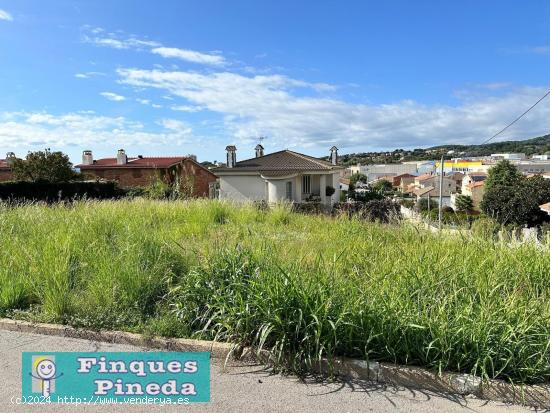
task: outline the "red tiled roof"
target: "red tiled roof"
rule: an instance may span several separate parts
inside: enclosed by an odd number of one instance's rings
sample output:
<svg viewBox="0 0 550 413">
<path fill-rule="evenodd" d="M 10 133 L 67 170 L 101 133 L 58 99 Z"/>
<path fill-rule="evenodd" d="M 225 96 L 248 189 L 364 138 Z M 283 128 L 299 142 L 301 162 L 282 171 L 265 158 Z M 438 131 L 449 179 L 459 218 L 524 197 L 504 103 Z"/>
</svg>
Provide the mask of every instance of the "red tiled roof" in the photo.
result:
<svg viewBox="0 0 550 413">
<path fill-rule="evenodd" d="M 0 169 L 10 169 L 10 168 L 7 163 L 6 160 L 2 159 L 0 159 Z"/>
<path fill-rule="evenodd" d="M 420 181 L 429 179 L 434 177 L 434 175 L 428 174 L 425 174 L 421 175 L 415 178 L 416 181 L 416 179 Z"/>
<path fill-rule="evenodd" d="M 484 186 L 485 182 L 483 181 L 479 181 L 477 182 L 473 182 L 467 185 L 469 189 L 470 188 L 473 188 L 480 187 Z"/>
<path fill-rule="evenodd" d="M 125 164 L 117 164 L 117 158 L 106 158 L 95 160 L 93 164 L 89 165 L 79 165 L 75 166 L 83 170 L 89 169 L 127 168 L 136 168 L 159 169 L 168 168 L 190 158 L 179 156 L 181 157 L 144 157 L 128 158 L 127 163 Z"/>
</svg>

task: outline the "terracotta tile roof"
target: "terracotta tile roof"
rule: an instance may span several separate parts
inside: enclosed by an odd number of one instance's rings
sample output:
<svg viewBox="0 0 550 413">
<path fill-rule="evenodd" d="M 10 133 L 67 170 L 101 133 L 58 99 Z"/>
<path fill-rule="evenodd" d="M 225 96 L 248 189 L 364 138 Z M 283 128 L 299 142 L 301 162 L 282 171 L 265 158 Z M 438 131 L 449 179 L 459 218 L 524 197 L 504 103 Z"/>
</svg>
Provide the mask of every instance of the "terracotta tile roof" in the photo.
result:
<svg viewBox="0 0 550 413">
<path fill-rule="evenodd" d="M 283 150 L 258 157 L 245 160 L 236 163 L 235 167 L 232 168 L 222 167 L 212 170 L 216 173 L 223 172 L 271 171 L 327 171 L 343 169 L 341 166 L 333 165 L 329 162 L 318 159 L 310 156 L 287 150 Z"/>
<path fill-rule="evenodd" d="M 127 163 L 125 164 L 117 164 L 117 158 L 106 158 L 95 160 L 93 164 L 89 165 L 79 165 L 75 166 L 82 170 L 91 169 L 129 168 L 163 169 L 170 167 L 190 158 L 180 156 L 178 157 L 142 157 L 128 158 Z"/>
<path fill-rule="evenodd" d="M 0 160 L 0 169 L 11 169 L 8 165 L 6 161 L 7 160 L 1 159 Z"/>
<path fill-rule="evenodd" d="M 433 186 L 429 186 L 424 188 L 414 190 L 413 193 L 418 196 L 421 196 L 426 194 L 434 190 L 435 189 Z"/>
<path fill-rule="evenodd" d="M 424 174 L 415 178 L 415 180 L 423 181 L 424 180 L 430 179 L 434 177 L 434 175 L 428 174 Z"/>
<path fill-rule="evenodd" d="M 485 183 L 484 181 L 479 181 L 477 182 L 473 182 L 467 185 L 467 187 L 471 189 L 474 188 L 479 187 L 483 187 Z"/>
</svg>

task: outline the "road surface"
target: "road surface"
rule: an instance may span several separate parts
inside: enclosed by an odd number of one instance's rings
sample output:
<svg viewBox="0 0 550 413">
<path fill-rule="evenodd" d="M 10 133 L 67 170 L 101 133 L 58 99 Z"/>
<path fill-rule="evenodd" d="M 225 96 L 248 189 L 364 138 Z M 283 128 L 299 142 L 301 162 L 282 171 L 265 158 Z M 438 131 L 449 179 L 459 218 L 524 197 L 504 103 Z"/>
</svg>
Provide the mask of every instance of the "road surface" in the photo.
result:
<svg viewBox="0 0 550 413">
<path fill-rule="evenodd" d="M 480 400 L 470 397 L 466 398 L 407 389 L 399 389 L 365 382 L 333 383 L 302 382 L 295 377 L 270 374 L 260 366 L 234 366 L 223 368 L 223 363 L 213 361 L 211 377 L 211 403 L 180 406 L 134 406 L 122 405 L 100 406 L 43 405 L 25 406 L 13 404 L 11 400 L 21 395 L 21 352 L 29 351 L 149 351 L 135 346 L 102 343 L 85 340 L 7 331 L 0 330 L 0 412 L 122 412 L 126 413 L 141 412 L 179 412 L 183 411 L 202 412 L 400 412 L 412 413 L 459 412 L 465 413 L 532 412 L 536 410 L 518 406 L 509 406 L 499 403 Z"/>
</svg>

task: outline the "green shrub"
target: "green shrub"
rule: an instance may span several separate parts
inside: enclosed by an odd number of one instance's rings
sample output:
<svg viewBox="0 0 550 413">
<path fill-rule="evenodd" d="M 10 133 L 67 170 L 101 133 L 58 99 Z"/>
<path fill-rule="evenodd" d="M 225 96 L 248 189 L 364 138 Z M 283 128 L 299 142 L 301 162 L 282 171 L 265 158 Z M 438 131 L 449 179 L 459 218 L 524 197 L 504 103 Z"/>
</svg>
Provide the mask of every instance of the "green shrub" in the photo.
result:
<svg viewBox="0 0 550 413">
<path fill-rule="evenodd" d="M 124 192 L 119 188 L 115 182 L 68 182 L 64 183 L 32 182 L 21 181 L 19 182 L 4 182 L 0 183 L 0 200 L 14 201 L 18 202 L 25 201 L 44 201 L 48 202 L 67 201 L 84 198 L 91 199 L 102 199 L 117 198 L 123 196 Z"/>
<path fill-rule="evenodd" d="M 171 202 L 135 200 L 75 202 L 71 204 L 0 206 L 0 232 L 3 236 L 0 251 L 0 311 L 3 315 L 35 321 L 52 321 L 94 329 L 120 329 L 154 335 L 214 339 L 272 351 L 277 367 L 306 372 L 322 357 L 341 356 L 415 365 L 530 383 L 547 382 L 550 378 L 550 354 L 547 350 L 550 331 L 550 254 L 543 248 L 527 245 L 515 248 L 480 237 L 442 237 L 406 224 L 388 226 L 362 221 L 357 214 L 337 216 L 294 214 L 286 204 L 261 212 L 253 205 L 234 205 L 226 202 L 201 200 Z"/>
</svg>

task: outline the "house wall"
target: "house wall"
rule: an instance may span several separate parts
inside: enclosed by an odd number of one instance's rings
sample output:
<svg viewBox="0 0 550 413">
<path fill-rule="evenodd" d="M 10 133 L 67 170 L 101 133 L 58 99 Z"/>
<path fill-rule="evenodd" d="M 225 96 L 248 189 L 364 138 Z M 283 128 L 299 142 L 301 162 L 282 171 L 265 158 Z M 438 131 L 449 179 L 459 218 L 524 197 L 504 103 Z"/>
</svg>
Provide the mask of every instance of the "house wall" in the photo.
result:
<svg viewBox="0 0 550 413">
<path fill-rule="evenodd" d="M 477 186 L 472 188 L 468 187 L 466 187 L 463 191 L 463 195 L 469 196 L 472 198 L 473 204 L 473 209 L 479 211 L 480 209 L 480 205 L 483 198 L 484 192 L 484 185 L 480 185 L 482 186 Z"/>
<path fill-rule="evenodd" d="M 12 181 L 14 178 L 12 171 L 10 169 L 6 169 L 2 168 L 1 170 L 0 168 L 0 182 Z"/>
<path fill-rule="evenodd" d="M 209 187 L 211 183 L 216 182 L 217 178 L 212 172 L 190 160 L 185 160 L 180 168 L 180 179 L 190 179 L 193 185 L 193 196 L 198 197 L 209 197 Z"/>
<path fill-rule="evenodd" d="M 263 200 L 267 201 L 266 194 L 266 185 L 265 180 L 258 175 L 235 175 L 233 176 L 220 176 L 219 180 L 220 184 L 219 195 L 220 199 L 228 199 L 240 201 L 258 201 Z"/>
<path fill-rule="evenodd" d="M 85 176 L 91 178 L 98 178 L 117 182 L 121 188 L 144 187 L 161 178 L 165 170 L 153 169 L 129 168 L 97 169 L 88 169 L 81 171 Z"/>
<path fill-rule="evenodd" d="M 111 168 L 86 169 L 81 172 L 87 177 L 98 178 L 117 182 L 121 188 L 145 187 L 159 179 L 169 183 L 174 183 L 177 176 L 183 185 L 189 181 L 192 186 L 192 196 L 199 197 L 207 197 L 209 193 L 209 183 L 216 181 L 217 177 L 212 173 L 201 166 L 189 160 L 186 160 L 182 163 L 169 169 L 135 168 Z"/>
<path fill-rule="evenodd" d="M 307 196 L 302 193 L 302 175 L 298 175 L 294 177 L 282 179 L 268 179 L 267 182 L 261 176 L 243 175 L 236 175 L 232 176 L 222 175 L 219 179 L 220 186 L 219 193 L 220 199 L 230 199 L 240 201 L 255 201 L 264 200 L 271 203 L 279 202 L 287 200 L 286 195 L 286 182 L 292 182 L 292 202 L 302 202 Z M 340 199 L 339 173 L 321 175 L 317 174 L 311 174 L 311 193 L 320 195 L 324 194 L 325 188 L 321 188 L 321 182 L 324 176 L 325 186 L 330 185 L 336 189 L 330 200 L 326 199 L 326 203 L 334 204 Z M 321 199 L 326 198 L 321 196 Z"/>
</svg>

